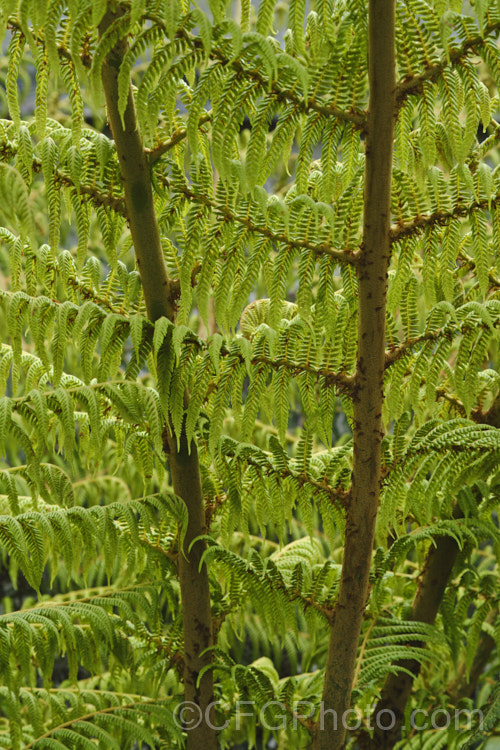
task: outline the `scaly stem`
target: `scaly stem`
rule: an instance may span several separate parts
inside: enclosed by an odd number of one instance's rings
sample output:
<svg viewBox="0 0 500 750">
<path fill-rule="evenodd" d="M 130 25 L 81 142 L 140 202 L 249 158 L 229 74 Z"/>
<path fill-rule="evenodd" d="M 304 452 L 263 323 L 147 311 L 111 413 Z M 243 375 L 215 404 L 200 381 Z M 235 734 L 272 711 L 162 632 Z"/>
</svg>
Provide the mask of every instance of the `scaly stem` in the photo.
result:
<svg viewBox="0 0 500 750">
<path fill-rule="evenodd" d="M 342 573 L 336 605 L 332 620 L 324 683 L 321 714 L 315 730 L 314 750 L 341 750 L 345 743 L 344 713 L 349 709 L 361 626 L 369 591 L 369 576 L 381 480 L 381 442 L 383 435 L 382 417 L 387 276 L 390 254 L 390 210 L 395 99 L 395 0 L 369 0 L 369 105 L 367 122 L 363 242 L 357 265 L 359 305 L 357 367 L 354 392 L 352 497 L 347 515 Z"/>
<path fill-rule="evenodd" d="M 386 750 L 393 748 L 399 738 L 399 734 L 404 717 L 404 712 L 414 681 L 420 670 L 420 663 L 413 659 L 398 661 L 398 666 L 407 670 L 388 675 L 381 693 L 381 697 L 376 706 L 372 720 L 374 731 L 371 747 Z M 433 624 L 437 615 L 446 587 L 459 551 L 458 544 L 453 537 L 441 537 L 436 540 L 436 546 L 429 551 L 421 576 L 421 581 L 413 602 L 410 620 Z M 460 508 L 456 506 L 455 518 L 461 516 Z M 422 647 L 423 642 L 412 642 L 411 646 Z"/>
<path fill-rule="evenodd" d="M 184 435 L 178 447 L 167 419 L 165 427 L 165 443 L 168 454 L 174 492 L 183 499 L 188 509 L 188 524 L 184 542 L 184 555 L 179 554 L 179 570 L 184 632 L 184 678 L 185 700 L 193 704 L 187 720 L 202 717 L 200 724 L 187 731 L 187 750 L 216 750 L 217 744 L 211 707 L 213 700 L 213 679 L 211 670 L 206 671 L 198 684 L 199 672 L 210 663 L 210 654 L 200 655 L 213 643 L 208 574 L 206 567 L 198 568 L 205 545 L 198 541 L 189 552 L 192 540 L 206 533 L 204 508 L 198 457 L 195 443 L 189 446 Z M 150 177 L 150 170 L 139 132 L 131 86 L 122 122 L 118 109 L 118 72 L 128 47 L 127 39 L 123 38 L 117 42 L 105 60 L 102 71 L 102 80 L 110 125 L 116 147 L 124 188 L 125 204 L 148 315 L 153 322 L 163 315 L 173 322 L 175 315 L 172 289 L 163 257 Z M 102 36 L 122 11 L 107 10 L 98 30 Z"/>
<path fill-rule="evenodd" d="M 375 708 L 371 723 L 374 728 L 373 739 L 366 745 L 375 750 L 391 750 L 399 739 L 399 734 L 414 682 L 420 671 L 420 663 L 415 660 L 404 660 L 397 664 L 407 670 L 387 675 L 379 700 Z M 459 550 L 456 540 L 451 537 L 439 537 L 429 551 L 421 575 L 421 581 L 412 605 L 411 620 L 433 624 L 435 620 Z M 453 704 L 462 697 L 470 697 L 495 645 L 494 639 L 487 633 L 482 632 L 469 676 L 463 663 L 459 668 L 457 679 L 447 689 Z M 497 397 L 488 411 L 484 414 L 479 411 L 476 415 L 476 422 L 500 427 L 500 398 Z M 462 511 L 456 503 L 452 514 L 454 518 L 462 518 Z M 394 720 L 389 729 L 389 722 L 382 719 L 384 710 L 386 717 L 391 716 Z M 422 646 L 418 642 L 411 645 Z"/>
</svg>

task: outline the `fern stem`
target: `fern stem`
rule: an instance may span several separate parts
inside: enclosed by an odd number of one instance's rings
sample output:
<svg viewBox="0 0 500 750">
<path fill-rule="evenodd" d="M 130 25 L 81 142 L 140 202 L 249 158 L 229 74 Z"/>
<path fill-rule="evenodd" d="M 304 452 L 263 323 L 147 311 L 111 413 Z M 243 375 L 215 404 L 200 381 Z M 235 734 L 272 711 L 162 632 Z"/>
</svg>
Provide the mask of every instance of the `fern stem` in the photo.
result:
<svg viewBox="0 0 500 750">
<path fill-rule="evenodd" d="M 382 411 L 385 358 L 385 327 L 387 274 L 390 257 L 390 209 L 395 106 L 395 0 L 369 0 L 369 78 L 370 96 L 367 122 L 363 241 L 357 267 L 359 306 L 357 365 L 353 399 L 353 455 L 352 494 L 347 514 L 344 553 L 340 585 L 331 628 L 322 699 L 322 712 L 317 727 L 313 750 L 341 750 L 346 743 L 345 712 L 349 709 L 362 621 L 369 590 L 369 575 L 381 481 L 381 442 L 383 434 Z"/>
<path fill-rule="evenodd" d="M 474 212 L 488 209 L 493 205 L 497 205 L 500 201 L 500 192 L 488 199 L 484 199 L 473 201 L 467 205 L 460 202 L 450 211 L 436 211 L 430 214 L 426 214 L 418 216 L 406 222 L 404 221 L 399 222 L 391 227 L 391 242 L 397 242 L 403 238 L 408 237 L 415 236 L 419 234 L 428 227 L 441 226 L 445 226 L 456 218 L 471 216 Z"/>
<path fill-rule="evenodd" d="M 213 209 L 227 222 L 233 221 L 248 228 L 250 232 L 264 236 L 276 243 L 281 243 L 298 250 L 306 249 L 315 253 L 318 257 L 326 255 L 354 266 L 358 258 L 357 252 L 350 247 L 334 248 L 329 240 L 319 243 L 304 239 L 294 239 L 284 233 L 278 233 L 266 226 L 261 226 L 246 215 L 240 215 L 228 206 L 223 204 L 203 193 L 196 193 L 189 184 L 180 185 L 176 184 L 174 188 L 180 192 L 191 202 L 195 201 Z M 166 189 L 172 189 L 172 181 L 170 177 L 161 174 L 156 177 Z"/>
<path fill-rule="evenodd" d="M 406 670 L 387 675 L 380 699 L 375 708 L 372 723 L 374 730 L 372 748 L 390 750 L 398 740 L 405 709 L 414 681 L 420 670 L 420 663 L 415 660 L 403 660 L 397 664 Z M 412 605 L 411 620 L 430 624 L 434 623 L 448 580 L 450 576 L 459 550 L 457 542 L 453 537 L 441 537 L 436 540 L 436 546 L 431 548 L 422 571 L 420 584 Z M 390 723 L 382 717 L 382 712 L 391 717 L 391 729 L 383 729 Z M 461 512 L 457 505 L 453 516 L 460 518 Z M 411 646 L 422 647 L 422 642 L 411 642 Z"/>
<path fill-rule="evenodd" d="M 126 108 L 122 119 L 118 110 L 118 72 L 128 46 L 125 38 L 119 40 L 106 58 L 102 71 L 102 79 L 111 130 L 116 146 L 124 187 L 125 201 L 136 258 L 141 278 L 148 316 L 152 322 L 163 316 L 173 321 L 175 316 L 175 305 L 171 281 L 168 277 L 162 251 L 156 214 L 154 206 L 149 163 L 142 144 L 137 122 L 131 85 L 129 89 Z M 198 454 L 194 443 L 189 444 L 183 433 L 178 445 L 167 420 L 164 432 L 174 491 L 185 503 L 188 509 L 188 524 L 184 542 L 184 554 L 179 555 L 179 570 L 184 632 L 184 678 L 185 700 L 198 705 L 201 716 L 209 718 L 210 707 L 213 702 L 213 675 L 209 668 L 199 680 L 200 671 L 211 663 L 211 655 L 203 652 L 212 645 L 212 628 L 208 574 L 206 566 L 200 567 L 200 561 L 205 548 L 204 543 L 198 540 L 190 550 L 192 540 L 206 533 L 205 518 Z M 217 744 L 214 723 L 203 720 L 198 726 L 188 731 L 187 750 L 215 750 Z M 118 16 L 109 9 L 101 22 L 99 31 L 102 36 Z"/>
<path fill-rule="evenodd" d="M 414 682 L 420 671 L 420 663 L 415 660 L 403 660 L 398 665 L 407 671 L 388 674 L 381 693 L 381 697 L 375 708 L 372 723 L 375 728 L 371 747 L 377 750 L 391 750 L 397 742 L 406 707 Z M 421 575 L 421 580 L 412 605 L 411 620 L 432 624 L 435 620 L 449 579 L 459 551 L 457 540 L 447 536 L 438 538 L 428 554 Z M 460 666 L 457 678 L 448 688 L 451 702 L 455 702 L 462 697 L 470 697 L 495 645 L 494 639 L 488 634 L 483 632 L 477 647 L 473 664 L 469 674 L 464 664 Z M 475 421 L 499 427 L 498 399 L 496 399 L 491 409 Z M 396 720 L 391 730 L 382 730 L 383 722 L 377 720 L 382 711 L 390 710 Z M 453 511 L 453 518 L 460 518 L 463 514 L 456 502 Z M 419 646 L 423 644 L 417 642 L 410 645 Z"/>
<path fill-rule="evenodd" d="M 457 48 L 447 52 L 447 53 L 440 62 L 428 66 L 424 72 L 410 77 L 406 77 L 398 84 L 397 91 L 397 101 L 399 106 L 411 95 L 415 95 L 421 91 L 423 82 L 437 80 L 440 76 L 445 68 L 456 66 L 469 54 L 478 54 L 478 48 L 484 47 L 484 41 L 486 37 L 497 33 L 500 28 L 500 22 L 496 21 L 485 26 L 481 34 L 467 39 Z"/>
<path fill-rule="evenodd" d="M 165 141 L 157 143 L 152 149 L 145 149 L 150 165 L 154 164 L 164 154 L 173 148 L 173 147 L 187 138 L 187 128 L 182 128 L 175 132 L 170 138 Z M 211 121 L 212 115 L 211 111 L 200 116 L 198 123 L 198 127 L 206 123 Z"/>
<path fill-rule="evenodd" d="M 174 302 L 170 299 L 170 285 L 163 256 L 160 237 L 154 203 L 148 162 L 137 125 L 134 102 L 131 87 L 129 91 L 127 106 L 122 119 L 118 110 L 118 75 L 121 62 L 128 46 L 126 40 L 120 40 L 108 56 L 102 70 L 102 79 L 106 102 L 109 122 L 115 143 L 124 189 L 126 210 L 135 251 L 137 265 L 140 273 L 148 316 L 153 322 L 163 316 L 173 321 L 175 314 Z M 116 16 L 109 10 L 100 26 L 101 37 Z"/>
<path fill-rule="evenodd" d="M 281 82 L 276 81 L 271 84 L 271 90 L 279 101 L 290 102 L 294 104 L 305 113 L 315 111 L 327 117 L 333 117 L 340 121 L 352 123 L 357 128 L 364 131 L 366 124 L 365 113 L 351 109 L 342 109 L 329 102 L 313 97 L 308 101 L 294 91 L 284 88 Z M 267 78 L 258 71 L 243 64 L 240 58 L 231 59 L 219 48 L 214 47 L 210 54 L 211 58 L 218 61 L 225 66 L 230 66 L 241 73 L 244 77 L 258 81 L 265 90 L 268 86 Z M 177 36 L 183 38 L 192 48 L 201 47 L 203 43 L 184 29 L 177 30 Z M 160 25 L 165 26 L 158 17 L 151 14 L 145 14 L 145 17 L 153 19 Z"/>
</svg>

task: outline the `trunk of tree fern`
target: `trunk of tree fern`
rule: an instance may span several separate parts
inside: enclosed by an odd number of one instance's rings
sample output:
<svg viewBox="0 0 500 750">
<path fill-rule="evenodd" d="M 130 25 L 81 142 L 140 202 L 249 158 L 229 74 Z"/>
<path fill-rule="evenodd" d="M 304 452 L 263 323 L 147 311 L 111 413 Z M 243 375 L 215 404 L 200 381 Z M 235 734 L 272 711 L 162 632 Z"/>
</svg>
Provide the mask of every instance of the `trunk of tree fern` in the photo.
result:
<svg viewBox="0 0 500 750">
<path fill-rule="evenodd" d="M 388 675 L 385 680 L 380 699 L 376 705 L 371 724 L 374 728 L 372 742 L 365 745 L 373 750 L 392 750 L 400 738 L 400 732 L 407 704 L 410 698 L 414 682 L 420 671 L 420 663 L 415 660 L 400 661 L 398 666 L 403 667 L 408 671 Z M 454 538 L 445 536 L 435 539 L 435 545 L 430 548 L 420 578 L 420 583 L 412 605 L 411 620 L 433 624 L 437 615 L 459 551 L 458 544 Z M 474 660 L 469 673 L 464 664 L 460 665 L 456 679 L 447 690 L 451 704 L 455 704 L 461 697 L 470 697 L 495 645 L 494 639 L 483 631 L 479 640 Z M 475 418 L 477 422 L 500 428 L 500 399 L 498 396 L 486 414 L 479 413 Z M 460 506 L 456 503 L 453 512 L 453 518 L 459 518 L 463 516 Z M 381 719 L 384 712 L 393 719 L 394 723 Z M 488 616 L 494 621 L 496 615 L 494 609 Z M 411 643 L 415 646 L 422 646 L 422 643 Z"/>
<path fill-rule="evenodd" d="M 179 553 L 179 570 L 184 632 L 184 678 L 185 700 L 191 704 L 186 710 L 187 750 L 216 750 L 217 742 L 210 707 L 213 701 L 213 677 L 210 669 L 197 684 L 200 671 L 210 663 L 211 655 L 199 655 L 212 644 L 212 630 L 208 574 L 205 565 L 199 571 L 199 563 L 205 547 L 200 541 L 188 552 L 189 547 L 193 539 L 206 533 L 204 508 L 198 456 L 195 444 L 188 445 L 184 436 L 181 440 L 179 449 L 168 422 L 165 426 L 166 446 L 168 452 L 174 492 L 183 499 L 188 509 L 189 519 L 184 544 L 184 556 Z M 127 215 L 142 283 L 148 316 L 153 322 L 163 315 L 173 321 L 175 316 L 175 306 L 162 252 L 159 231 L 154 206 L 149 166 L 138 129 L 132 92 L 130 87 L 123 123 L 118 112 L 118 71 L 128 46 L 126 38 L 118 42 L 107 57 L 103 66 L 102 79 L 110 126 L 115 143 L 123 181 Z M 101 22 L 99 30 L 102 36 L 118 16 L 109 10 Z M 193 725 L 202 717 L 198 726 Z M 188 729 L 191 721 L 194 728 Z"/>
<path fill-rule="evenodd" d="M 315 750 L 341 750 L 345 743 L 344 713 L 349 709 L 360 632 L 369 590 L 369 576 L 376 518 L 380 492 L 383 388 L 385 349 L 385 328 L 387 273 L 390 257 L 390 211 L 395 93 L 395 0 L 369 0 L 369 107 L 367 121 L 363 241 L 357 266 L 359 310 L 357 364 L 354 393 L 352 498 L 347 515 L 343 563 L 339 592 L 332 620 L 324 683 L 321 714 L 316 728 L 313 746 Z"/>
<path fill-rule="evenodd" d="M 415 660 L 403 660 L 397 665 L 408 671 L 388 675 L 383 686 L 381 697 L 376 706 L 371 723 L 374 729 L 371 747 L 378 750 L 391 750 L 399 739 L 400 732 L 404 717 L 404 713 L 414 681 L 420 671 L 420 663 Z M 436 547 L 431 548 L 422 571 L 420 584 L 412 606 L 411 620 L 430 624 L 434 622 L 459 550 L 456 540 L 451 537 L 442 537 L 437 540 Z M 412 646 L 423 647 L 423 642 L 411 642 Z M 461 514 L 457 508 L 457 518 Z"/>
</svg>

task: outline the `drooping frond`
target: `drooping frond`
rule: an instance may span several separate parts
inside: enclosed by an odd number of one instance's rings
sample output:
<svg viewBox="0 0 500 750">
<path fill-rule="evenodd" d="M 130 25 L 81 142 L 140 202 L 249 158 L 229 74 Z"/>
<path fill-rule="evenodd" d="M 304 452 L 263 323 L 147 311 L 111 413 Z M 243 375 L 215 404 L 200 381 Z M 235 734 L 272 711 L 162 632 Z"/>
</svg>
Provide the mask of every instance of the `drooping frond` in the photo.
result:
<svg viewBox="0 0 500 750">
<path fill-rule="evenodd" d="M 367 4 L 365 0 L 272 1 L 231 3 L 143 0 L 119 3 L 119 14 L 103 32 L 107 1 L 0 0 L 0 24 L 5 40 L 0 70 L 0 295 L 0 558 L 4 572 L 0 576 L 0 747 L 182 747 L 185 737 L 174 715 L 181 697 L 183 637 L 177 569 L 188 521 L 186 505 L 173 494 L 167 449 L 171 429 L 178 445 L 196 443 L 203 490 L 214 629 L 220 638 L 212 667 L 221 678 L 217 695 L 231 714 L 220 746 L 240 743 L 233 706 L 242 693 L 258 707 L 243 729 L 250 745 L 257 742 L 258 709 L 269 701 L 283 701 L 289 719 L 299 724 L 300 740 L 309 741 L 311 725 L 293 712 L 294 700 L 320 701 L 322 671 L 341 573 L 346 517 L 352 499 L 353 405 L 358 397 L 359 282 L 362 266 L 368 88 Z M 498 166 L 499 4 L 483 0 L 464 10 L 461 3 L 402 0 L 396 4 L 397 86 L 386 348 L 382 489 L 370 592 L 358 653 L 354 701 L 363 709 L 402 660 L 412 659 L 423 672 L 412 707 L 443 694 L 455 668 L 470 674 L 484 634 L 499 644 L 498 597 L 491 581 L 498 572 L 498 332 L 500 328 L 500 173 Z M 128 42 L 117 72 L 118 110 L 124 122 L 131 95 L 148 164 L 175 320 L 148 321 L 115 142 L 102 115 L 101 77 L 109 54 L 122 39 Z M 413 621 L 410 610 L 425 557 L 444 537 L 456 543 L 459 562 L 434 625 Z M 456 747 L 457 736 L 431 731 L 404 739 L 405 747 Z M 443 661 L 432 675 L 424 645 L 431 644 Z M 289 725 L 272 736 L 283 746 L 297 741 Z M 493 693 L 488 727 L 498 719 L 498 696 Z"/>
</svg>

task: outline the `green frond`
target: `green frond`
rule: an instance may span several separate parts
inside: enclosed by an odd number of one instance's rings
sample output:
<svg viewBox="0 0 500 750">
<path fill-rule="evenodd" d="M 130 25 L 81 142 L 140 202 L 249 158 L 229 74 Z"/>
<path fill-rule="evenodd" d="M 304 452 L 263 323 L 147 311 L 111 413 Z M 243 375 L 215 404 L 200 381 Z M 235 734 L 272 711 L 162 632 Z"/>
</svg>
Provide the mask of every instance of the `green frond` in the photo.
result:
<svg viewBox="0 0 500 750">
<path fill-rule="evenodd" d="M 329 628 L 335 613 L 351 507 L 359 424 L 352 418 L 360 386 L 359 337 L 365 321 L 359 311 L 365 231 L 365 155 L 373 92 L 369 92 L 367 2 L 242 0 L 236 9 L 222 2 L 130 0 L 110 25 L 99 31 L 110 4 L 104 0 L 0 1 L 0 23 L 5 41 L 0 68 L 0 99 L 9 118 L 0 121 L 0 561 L 0 746 L 7 748 L 183 748 L 186 738 L 175 718 L 182 697 L 183 623 L 178 567 L 190 521 L 187 505 L 172 491 L 171 442 L 198 457 L 203 496 L 203 562 L 208 564 L 215 645 L 213 653 L 220 713 L 230 720 L 219 736 L 220 747 L 273 741 L 280 749 L 311 741 L 306 725 L 291 731 L 293 701 L 320 702 Z M 499 10 L 495 0 L 482 0 L 466 8 L 455 0 L 406 0 L 396 3 L 396 102 L 385 350 L 381 493 L 366 609 L 357 654 L 353 707 L 364 709 L 380 695 L 386 680 L 421 669 L 406 712 L 453 694 L 457 681 L 475 679 L 476 657 L 488 637 L 498 642 L 498 397 L 500 178 L 498 159 Z M 117 147 L 103 117 L 101 74 L 107 57 L 119 45 L 117 109 L 123 120 L 131 94 L 147 159 L 173 315 L 149 322 L 131 230 Z M 433 625 L 411 620 L 429 556 L 445 539 L 458 550 L 454 567 Z M 400 747 L 428 749 L 482 743 L 485 735 L 470 729 L 403 732 Z M 483 710 L 489 732 L 498 720 L 498 697 L 492 686 L 499 660 L 492 650 L 469 704 Z M 268 701 L 284 701 L 290 722 L 282 731 L 258 728 L 258 712 Z M 255 701 L 255 713 L 237 730 L 234 705 L 242 698 Z"/>
</svg>

